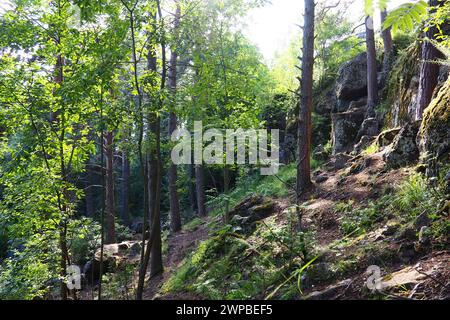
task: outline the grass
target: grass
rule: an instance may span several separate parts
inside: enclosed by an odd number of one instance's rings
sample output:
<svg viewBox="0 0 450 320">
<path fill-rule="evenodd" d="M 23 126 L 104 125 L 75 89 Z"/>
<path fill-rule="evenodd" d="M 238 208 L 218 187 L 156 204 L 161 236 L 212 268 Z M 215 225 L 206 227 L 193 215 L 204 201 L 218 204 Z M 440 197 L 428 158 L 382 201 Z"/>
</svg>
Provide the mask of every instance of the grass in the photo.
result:
<svg viewBox="0 0 450 320">
<path fill-rule="evenodd" d="M 213 215 L 217 215 L 224 214 L 226 200 L 229 200 L 229 207 L 231 208 L 249 195 L 254 194 L 268 197 L 279 198 L 285 198 L 294 192 L 296 184 L 296 164 L 293 163 L 288 165 L 281 165 L 278 174 L 270 176 L 250 175 L 251 176 L 243 175 L 237 183 L 237 186 L 227 194 L 222 194 L 209 200 L 207 205 L 213 208 Z M 312 171 L 318 169 L 323 163 L 311 158 L 311 167 Z"/>
<path fill-rule="evenodd" d="M 298 295 L 298 291 L 294 290 L 297 282 L 295 278 L 285 284 L 286 279 L 298 269 L 301 264 L 299 258 L 303 244 L 300 239 L 306 239 L 308 248 L 314 245 L 309 241 L 313 238 L 310 234 L 302 238 L 297 233 L 292 231 L 291 224 L 281 224 L 272 217 L 257 225 L 256 231 L 247 238 L 236 234 L 226 225 L 215 231 L 216 235 L 200 243 L 197 249 L 184 260 L 181 266 L 162 287 L 162 293 L 192 292 L 208 299 L 248 299 L 263 298 L 266 294 L 283 283 L 282 289 L 278 290 L 275 298 L 286 299 Z"/>
<path fill-rule="evenodd" d="M 204 221 L 200 218 L 196 217 L 184 225 L 183 226 L 183 230 L 186 231 L 195 231 L 198 227 L 204 223 Z"/>
<path fill-rule="evenodd" d="M 368 155 L 372 155 L 378 152 L 379 148 L 376 142 L 374 142 L 365 149 L 362 153 L 362 154 L 367 156 Z"/>
<path fill-rule="evenodd" d="M 351 234 L 357 236 L 374 229 L 378 223 L 385 222 L 389 219 L 395 218 L 404 225 L 411 223 L 422 213 L 428 213 L 432 217 L 432 213 L 438 211 L 438 204 L 442 201 L 445 196 L 436 189 L 434 189 L 428 185 L 426 180 L 421 174 L 413 174 L 398 187 L 393 193 L 387 194 L 375 200 L 366 202 L 363 206 L 356 205 L 353 201 L 341 202 L 336 204 L 335 211 L 341 214 L 340 227 L 345 235 Z M 448 225 L 440 221 L 440 224 L 435 226 L 436 234 L 442 234 L 445 230 L 449 229 Z M 440 220 L 440 216 L 436 216 L 434 220 Z"/>
</svg>

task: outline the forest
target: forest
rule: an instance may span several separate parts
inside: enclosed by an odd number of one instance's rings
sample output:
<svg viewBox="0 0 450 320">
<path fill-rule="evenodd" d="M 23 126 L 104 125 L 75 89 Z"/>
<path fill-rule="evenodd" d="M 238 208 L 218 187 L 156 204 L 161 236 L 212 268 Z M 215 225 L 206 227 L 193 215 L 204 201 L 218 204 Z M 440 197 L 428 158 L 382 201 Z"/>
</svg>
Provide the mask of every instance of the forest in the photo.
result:
<svg viewBox="0 0 450 320">
<path fill-rule="evenodd" d="M 0 0 L 0 300 L 449 300 L 450 294 L 450 0 L 298 0 Z M 284 34 L 275 27 L 284 21 L 273 8 L 295 13 L 298 18 Z M 281 44 L 271 40 L 271 34 L 286 40 Z M 258 39 L 267 43 L 271 53 L 261 47 Z"/>
</svg>

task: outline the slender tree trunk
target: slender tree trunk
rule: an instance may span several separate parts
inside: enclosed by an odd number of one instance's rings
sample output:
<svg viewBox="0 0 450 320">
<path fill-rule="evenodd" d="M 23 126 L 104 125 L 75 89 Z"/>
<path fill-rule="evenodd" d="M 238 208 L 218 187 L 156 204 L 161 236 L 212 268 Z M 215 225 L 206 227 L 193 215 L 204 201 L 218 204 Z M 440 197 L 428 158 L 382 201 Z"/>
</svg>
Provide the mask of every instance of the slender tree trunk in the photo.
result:
<svg viewBox="0 0 450 320">
<path fill-rule="evenodd" d="M 224 192 L 227 197 L 226 199 L 225 206 L 225 223 L 229 223 L 230 219 L 229 214 L 229 200 L 228 196 L 230 179 L 230 171 L 228 165 L 225 165 L 224 170 Z"/>
<path fill-rule="evenodd" d="M 188 163 L 187 167 L 188 179 L 189 179 L 188 184 L 189 199 L 191 211 L 194 213 L 196 211 L 197 207 L 196 193 L 194 181 L 195 179 L 195 172 L 194 165 Z"/>
<path fill-rule="evenodd" d="M 196 190 L 197 198 L 198 215 L 201 217 L 205 217 L 207 215 L 206 208 L 206 203 L 205 205 L 206 200 L 204 182 L 204 169 L 203 165 L 195 165 Z"/>
<path fill-rule="evenodd" d="M 311 179 L 310 157 L 311 155 L 311 137 L 312 131 L 311 116 L 312 110 L 313 78 L 314 59 L 315 7 L 314 0 L 305 0 L 305 6 L 303 42 L 302 70 L 301 83 L 301 97 L 298 124 L 298 147 L 297 174 L 297 192 L 298 196 L 312 184 Z"/>
<path fill-rule="evenodd" d="M 130 225 L 130 219 L 129 200 L 130 178 L 130 164 L 127 151 L 122 151 L 122 179 L 121 200 L 122 204 L 121 213 L 121 218 L 123 223 L 128 226 Z"/>
<path fill-rule="evenodd" d="M 94 180 L 92 166 L 91 167 L 92 162 L 91 158 L 90 158 L 86 166 L 86 174 L 85 195 L 86 216 L 92 218 L 94 217 L 95 206 L 94 205 L 94 199 L 93 188 Z"/>
<path fill-rule="evenodd" d="M 170 208 L 170 224 L 172 232 L 177 232 L 181 230 L 181 224 L 180 207 L 177 186 L 177 166 L 171 162 L 169 169 L 169 186 Z M 169 86 L 172 97 L 172 110 L 169 116 L 169 133 L 170 137 L 177 127 L 177 117 L 175 112 L 177 83 L 177 62 L 178 58 L 175 46 L 172 48 L 169 66 L 169 72 L 168 76 L 169 80 Z M 173 33 L 177 35 L 181 12 L 179 3 L 176 1 L 177 6 L 174 21 Z"/>
<path fill-rule="evenodd" d="M 420 72 L 419 84 L 417 100 L 415 120 L 421 120 L 425 109 L 427 108 L 431 101 L 434 90 L 438 83 L 439 70 L 440 66 L 438 64 L 429 62 L 435 60 L 441 57 L 440 53 L 433 44 L 428 41 L 424 41 L 422 45 Z M 438 29 L 434 26 L 430 26 L 426 32 L 425 37 L 430 39 L 434 39 Z M 439 0 L 429 0 L 429 6 L 434 7 L 439 5 Z"/>
<path fill-rule="evenodd" d="M 106 220 L 107 224 L 106 243 L 109 244 L 116 242 L 115 229 L 115 217 L 114 194 L 114 181 L 113 162 L 114 158 L 113 145 L 113 132 L 110 131 L 105 134 L 106 173 Z"/>
<path fill-rule="evenodd" d="M 161 120 L 156 111 L 152 114 L 154 121 L 154 125 L 151 126 L 155 142 L 154 152 L 153 157 L 154 157 L 155 175 L 153 178 L 151 175 L 150 180 L 155 180 L 154 203 L 150 206 L 152 209 L 152 231 L 151 236 L 153 239 L 152 247 L 148 249 L 151 253 L 150 262 L 150 278 L 163 272 L 162 253 L 161 228 L 160 206 L 161 198 L 162 165 L 161 158 Z M 166 65 L 167 67 L 166 58 L 165 35 L 161 34 L 161 49 L 162 59 L 160 88 L 161 92 L 165 89 L 166 75 Z M 157 10 L 160 21 L 163 22 L 163 19 L 159 0 L 156 0 Z M 163 107 L 163 99 L 158 95 L 157 102 L 160 111 Z M 150 54 L 156 57 L 156 53 L 152 50 Z M 152 71 L 157 72 L 156 63 Z M 160 29 L 164 30 L 163 25 Z M 156 24 L 156 15 L 154 21 Z"/>
<path fill-rule="evenodd" d="M 382 31 L 382 37 L 384 45 L 384 55 L 383 68 L 383 72 L 386 78 L 389 70 L 390 61 L 392 56 L 393 50 L 393 42 L 391 33 L 391 29 L 390 27 Z M 381 19 L 382 25 L 386 19 L 387 15 L 387 10 L 385 9 L 380 12 Z"/>
<path fill-rule="evenodd" d="M 68 290 L 65 280 L 66 282 L 66 278 L 67 272 L 66 274 L 67 266 L 67 256 L 66 256 L 68 252 L 67 250 L 66 239 L 66 234 L 64 226 L 60 226 L 59 237 L 59 245 L 61 253 L 60 266 L 60 277 L 61 275 L 60 289 L 61 299 L 63 300 L 67 300 L 68 294 Z"/>
<path fill-rule="evenodd" d="M 375 116 L 375 107 L 378 102 L 378 91 L 377 70 L 376 51 L 375 38 L 373 18 L 367 15 L 365 23 L 366 27 L 366 36 L 367 58 L 367 84 L 368 92 L 367 109 L 367 113 L 366 117 L 370 118 Z"/>
<path fill-rule="evenodd" d="M 162 253 L 161 228 L 160 207 L 162 166 L 160 156 L 160 118 L 156 116 L 155 123 L 155 129 L 154 131 L 156 139 L 156 145 L 155 152 L 156 156 L 152 160 L 150 170 L 150 176 L 149 178 L 151 186 L 151 191 L 150 206 L 151 210 L 150 215 L 152 223 L 152 231 L 151 236 L 153 239 L 153 243 L 150 252 L 151 252 L 150 259 L 150 277 L 160 274 L 163 270 Z"/>
</svg>

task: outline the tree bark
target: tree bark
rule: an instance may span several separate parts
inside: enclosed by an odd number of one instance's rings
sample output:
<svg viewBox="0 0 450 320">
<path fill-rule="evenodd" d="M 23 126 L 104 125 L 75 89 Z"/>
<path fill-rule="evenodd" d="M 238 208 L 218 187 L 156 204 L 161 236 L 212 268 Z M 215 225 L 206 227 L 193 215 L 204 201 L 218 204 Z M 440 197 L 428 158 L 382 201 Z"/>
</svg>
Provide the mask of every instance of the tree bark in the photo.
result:
<svg viewBox="0 0 450 320">
<path fill-rule="evenodd" d="M 169 187 L 170 209 L 170 226 L 172 232 L 177 232 L 181 230 L 181 224 L 180 207 L 177 186 L 177 167 L 172 161 L 169 168 Z M 168 76 L 169 80 L 169 87 L 172 98 L 172 109 L 169 116 L 169 135 L 170 137 L 177 127 L 177 117 L 175 112 L 177 83 L 177 63 L 178 57 L 175 46 L 172 48 L 169 66 L 169 72 Z M 181 12 L 179 3 L 176 0 L 176 12 L 175 14 L 173 32 L 177 41 L 177 30 L 178 30 Z"/>
<path fill-rule="evenodd" d="M 109 131 L 105 135 L 106 175 L 106 222 L 107 224 L 106 241 L 107 244 L 116 243 L 115 228 L 115 219 L 114 192 L 114 181 L 113 162 L 114 158 L 113 145 L 113 132 Z"/>
<path fill-rule="evenodd" d="M 121 218 L 123 223 L 128 226 L 130 225 L 130 218 L 129 201 L 130 179 L 130 164 L 127 152 L 123 150 L 122 155 L 122 179 L 121 200 L 122 204 L 121 213 Z"/>
<path fill-rule="evenodd" d="M 93 162 L 93 160 L 91 156 L 90 156 L 88 161 L 86 165 L 86 180 L 84 192 L 85 194 L 85 199 L 86 213 L 85 213 L 87 217 L 94 218 L 95 209 L 94 200 L 94 191 L 93 187 L 94 183 L 94 174 L 92 166 Z"/>
<path fill-rule="evenodd" d="M 207 215 L 205 202 L 206 200 L 204 184 L 204 170 L 203 165 L 195 165 L 196 190 L 197 198 L 198 215 L 201 217 L 205 217 Z"/>
<path fill-rule="evenodd" d="M 191 212 L 195 212 L 197 208 L 197 203 L 195 186 L 194 182 L 195 178 L 195 172 L 194 165 L 190 164 L 187 165 L 188 176 L 189 182 L 188 180 L 188 185 L 189 199 Z"/>
<path fill-rule="evenodd" d="M 367 113 L 366 118 L 375 117 L 375 107 L 378 102 L 378 88 L 377 71 L 376 50 L 374 28 L 373 17 L 367 16 L 365 21 L 366 29 L 366 36 L 367 58 L 367 88 L 368 92 L 367 107 Z"/>
<path fill-rule="evenodd" d="M 155 150 L 156 156 L 152 156 L 152 160 L 150 166 L 150 173 L 149 180 L 151 189 L 149 189 L 150 193 L 150 221 L 152 221 L 152 227 L 151 225 L 152 232 L 150 236 L 153 238 L 153 243 L 150 252 L 151 252 L 150 259 L 150 278 L 160 273 L 163 271 L 162 254 L 161 227 L 160 208 L 162 166 L 160 156 L 160 118 L 156 116 L 155 123 L 155 127 L 154 131 L 156 139 L 156 146 Z"/>
<path fill-rule="evenodd" d="M 439 70 L 440 66 L 438 64 L 429 62 L 441 57 L 440 53 L 433 44 L 428 41 L 424 41 L 422 45 L 420 72 L 419 84 L 416 109 L 415 120 L 421 120 L 425 109 L 427 108 L 431 101 L 434 90 L 438 83 Z M 434 26 L 430 26 L 425 33 L 425 38 L 434 39 L 438 29 Z M 429 6 L 434 7 L 439 5 L 439 0 L 429 0 Z"/>
<path fill-rule="evenodd" d="M 384 55 L 383 68 L 383 72 L 387 75 L 389 68 L 390 61 L 393 51 L 393 42 L 391 32 L 391 27 L 388 28 L 382 31 L 382 37 L 384 45 Z M 387 15 L 387 9 L 383 9 L 380 14 L 381 18 L 381 23 L 383 24 L 386 19 Z"/>
<path fill-rule="evenodd" d="M 297 194 L 297 202 L 299 202 L 299 195 L 303 192 L 312 184 L 311 179 L 311 170 L 310 166 L 311 146 L 312 122 L 311 118 L 312 108 L 314 56 L 315 18 L 315 7 L 314 0 L 305 0 L 305 5 L 303 41 L 302 70 L 300 96 L 301 96 L 298 122 L 297 153 L 298 151 L 297 168 L 297 184 L 296 188 Z"/>
<path fill-rule="evenodd" d="M 161 152 L 161 120 L 157 112 L 153 112 L 153 116 L 155 125 L 150 127 L 154 129 L 155 147 L 155 151 L 154 155 L 156 168 L 156 175 L 154 178 L 156 181 L 155 195 L 154 197 L 155 201 L 153 207 L 152 231 L 151 236 L 153 239 L 153 244 L 151 248 L 151 255 L 150 276 L 152 277 L 163 272 L 162 253 L 161 228 L 160 206 L 161 198 L 162 167 Z M 160 93 L 165 89 L 166 78 L 167 74 L 166 69 L 167 65 L 166 60 L 166 53 L 165 36 L 164 33 L 161 37 L 161 72 Z M 156 0 L 157 11 L 160 21 L 163 22 L 163 19 L 160 0 Z M 157 99 L 157 104 L 160 110 L 162 110 L 164 101 L 160 94 Z M 156 53 L 152 50 L 150 54 L 156 57 Z M 153 71 L 157 72 L 156 65 Z M 154 21 L 156 24 L 156 15 Z"/>
</svg>

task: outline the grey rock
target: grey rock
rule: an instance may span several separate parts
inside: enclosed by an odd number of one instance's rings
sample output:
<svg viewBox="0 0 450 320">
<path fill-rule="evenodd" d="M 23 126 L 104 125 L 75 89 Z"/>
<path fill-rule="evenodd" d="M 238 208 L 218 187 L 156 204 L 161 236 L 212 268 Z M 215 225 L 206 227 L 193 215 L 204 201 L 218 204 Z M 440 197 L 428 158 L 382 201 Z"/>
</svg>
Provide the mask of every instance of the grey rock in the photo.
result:
<svg viewBox="0 0 450 320">
<path fill-rule="evenodd" d="M 418 238 L 419 245 L 424 246 L 428 246 L 431 242 L 431 240 L 427 232 L 428 228 L 429 227 L 424 226 L 420 229 L 419 234 L 419 240 Z"/>
<path fill-rule="evenodd" d="M 342 291 L 346 289 L 351 285 L 352 281 L 351 279 L 347 279 L 338 283 L 338 284 L 327 287 L 325 290 L 320 291 L 316 291 L 312 293 L 306 297 L 306 300 L 331 300 L 336 299 L 338 294 Z"/>
<path fill-rule="evenodd" d="M 420 230 L 422 227 L 426 227 L 430 225 L 431 221 L 432 220 L 428 217 L 428 213 L 426 212 L 421 213 L 416 219 L 414 224 L 416 229 L 416 230 Z"/>
<path fill-rule="evenodd" d="M 235 225 L 238 226 L 243 233 L 250 233 L 254 230 L 256 225 L 255 223 L 269 216 L 273 213 L 275 205 L 273 201 L 267 198 L 257 195 L 251 195 L 243 200 L 234 207 L 229 213 L 229 217 L 231 218 L 231 222 Z"/>
<path fill-rule="evenodd" d="M 365 136 L 362 136 L 360 140 L 355 146 L 352 152 L 352 155 L 359 155 L 373 143 L 375 139 L 373 137 L 364 135 Z"/>
<path fill-rule="evenodd" d="M 315 182 L 318 184 L 322 183 L 328 180 L 329 178 L 327 176 L 323 175 L 320 175 L 315 178 Z"/>
<path fill-rule="evenodd" d="M 331 115 L 332 121 L 332 129 L 333 151 L 333 155 L 341 152 L 347 152 L 352 150 L 357 138 L 360 127 L 364 120 L 364 112 L 357 109 L 353 109 L 342 113 L 336 113 Z"/>
<path fill-rule="evenodd" d="M 401 130 L 401 128 L 400 127 L 396 127 L 398 128 L 389 129 L 382 132 L 377 136 L 376 141 L 377 145 L 381 148 L 385 147 L 389 145 L 393 142 L 395 138 Z"/>
<path fill-rule="evenodd" d="M 373 137 L 378 135 L 379 133 L 379 123 L 377 119 L 375 118 L 368 118 L 364 120 L 358 133 L 357 140 L 359 137 L 359 139 L 363 136 L 369 136 Z"/>
<path fill-rule="evenodd" d="M 351 156 L 344 153 L 340 153 L 336 154 L 331 162 L 334 169 L 335 170 L 340 170 L 346 167 L 348 163 L 348 161 L 352 158 Z"/>
<path fill-rule="evenodd" d="M 417 239 L 417 233 L 415 228 L 411 226 L 408 226 L 401 230 L 399 234 L 396 238 L 396 240 L 408 240 L 413 241 Z"/>
<path fill-rule="evenodd" d="M 367 53 L 362 53 L 353 59 L 342 65 L 338 72 L 338 76 L 336 82 L 336 95 L 338 99 L 343 100 L 354 100 L 366 96 L 367 92 Z"/>
<path fill-rule="evenodd" d="M 398 250 L 398 253 L 401 259 L 406 262 L 410 262 L 416 255 L 416 251 L 414 243 L 406 242 L 405 242 L 401 244 Z"/>
<path fill-rule="evenodd" d="M 413 163 L 419 159 L 419 150 L 416 143 L 416 137 L 419 130 L 420 121 L 418 121 L 407 125 L 403 128 L 401 130 L 395 138 L 392 144 L 387 148 L 385 153 L 383 157 L 388 167 L 393 168 L 397 168 L 408 165 Z"/>
</svg>

